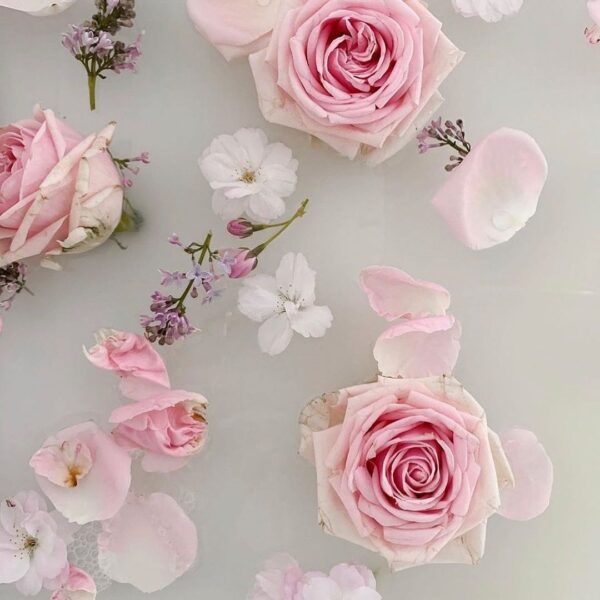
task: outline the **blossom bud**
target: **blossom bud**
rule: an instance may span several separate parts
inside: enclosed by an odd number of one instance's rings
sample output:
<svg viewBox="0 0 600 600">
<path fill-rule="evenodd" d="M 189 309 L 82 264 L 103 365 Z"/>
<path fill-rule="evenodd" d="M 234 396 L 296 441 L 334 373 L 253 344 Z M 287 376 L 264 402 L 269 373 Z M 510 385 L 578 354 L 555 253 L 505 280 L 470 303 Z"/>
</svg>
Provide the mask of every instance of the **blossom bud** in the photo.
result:
<svg viewBox="0 0 600 600">
<path fill-rule="evenodd" d="M 227 231 L 232 235 L 243 239 L 244 238 L 251 236 L 254 231 L 254 228 L 251 222 L 245 219 L 238 218 L 240 219 L 231 220 L 227 225 Z"/>
<path fill-rule="evenodd" d="M 233 279 L 244 278 L 257 266 L 258 262 L 257 257 L 253 255 L 251 251 L 247 249 L 236 249 L 238 250 L 233 250 L 231 255 L 233 258 L 230 267 L 229 277 Z"/>
</svg>

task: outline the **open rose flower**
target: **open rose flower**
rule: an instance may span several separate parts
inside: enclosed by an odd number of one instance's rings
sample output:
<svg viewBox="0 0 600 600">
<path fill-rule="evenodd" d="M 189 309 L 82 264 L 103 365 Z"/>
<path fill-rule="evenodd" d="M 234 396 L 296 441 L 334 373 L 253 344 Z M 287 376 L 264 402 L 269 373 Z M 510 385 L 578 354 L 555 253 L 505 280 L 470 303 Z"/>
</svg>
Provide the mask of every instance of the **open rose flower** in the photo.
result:
<svg viewBox="0 0 600 600">
<path fill-rule="evenodd" d="M 280 5 L 280 0 L 187 0 L 187 7 L 189 15 L 198 31 L 216 47 L 227 60 L 247 55 L 265 47 L 268 42 L 268 36 L 273 28 Z"/>
<path fill-rule="evenodd" d="M 0 584 L 15 583 L 18 591 L 27 596 L 33 596 L 39 593 L 43 586 L 61 575 L 67 566 L 67 545 L 61 534 L 59 523 L 60 516 L 49 513 L 44 499 L 35 491 L 18 493 L 14 498 L 3 499 L 0 503 Z"/>
<path fill-rule="evenodd" d="M 301 418 L 303 437 L 303 454 L 316 463 L 320 521 L 325 531 L 381 553 L 395 570 L 430 562 L 475 563 L 483 554 L 487 519 L 500 508 L 500 489 L 514 484 L 512 472 L 498 438 L 488 427 L 483 409 L 456 380 L 444 377 L 421 379 L 389 379 L 345 389 L 314 401 L 306 407 Z"/>
<path fill-rule="evenodd" d="M 121 178 L 107 150 L 115 129 L 115 123 L 111 124 L 98 134 L 93 134 L 85 138 L 71 128 L 51 111 L 36 108 L 33 118 L 11 124 L 0 129 L 0 267 L 32 256 L 84 252 L 96 247 L 108 239 L 119 222 L 122 210 L 123 196 Z"/>
<path fill-rule="evenodd" d="M 131 481 L 131 460 L 127 452 L 117 445 L 113 439 L 93 422 L 87 422 L 63 430 L 46 440 L 42 448 L 35 453 L 29 463 L 33 469 L 39 486 L 61 514 L 72 523 L 83 524 L 112 517 L 121 507 L 126 500 Z"/>
<path fill-rule="evenodd" d="M 207 422 L 205 414 L 209 402 L 201 395 L 179 390 L 169 390 L 165 389 L 135 403 L 118 408 L 112 414 L 110 420 L 116 426 L 113 432 L 113 439 L 122 447 L 128 450 L 143 450 L 142 469 L 151 472 L 168 472 L 181 468 L 196 454 L 202 450 L 207 436 Z"/>
<path fill-rule="evenodd" d="M 371 164 L 380 163 L 401 149 L 440 105 L 443 100 L 437 89 L 463 55 L 441 32 L 441 23 L 417 0 L 284 0 L 268 48 L 251 55 L 250 60 L 258 92 L 261 110 L 268 121 L 306 131 L 324 141 L 349 158 L 363 152 Z"/>
<path fill-rule="evenodd" d="M 96 332 L 97 344 L 88 350 L 84 348 L 84 352 L 89 361 L 96 367 L 114 372 L 121 377 L 128 380 L 144 380 L 168 388 L 170 383 L 166 367 L 162 359 L 150 343 L 144 337 L 128 332 L 107 329 Z"/>
<path fill-rule="evenodd" d="M 72 5 L 77 0 L 0 0 L 0 8 L 4 7 L 29 13 L 35 16 L 47 16 L 56 14 L 63 11 Z"/>
</svg>

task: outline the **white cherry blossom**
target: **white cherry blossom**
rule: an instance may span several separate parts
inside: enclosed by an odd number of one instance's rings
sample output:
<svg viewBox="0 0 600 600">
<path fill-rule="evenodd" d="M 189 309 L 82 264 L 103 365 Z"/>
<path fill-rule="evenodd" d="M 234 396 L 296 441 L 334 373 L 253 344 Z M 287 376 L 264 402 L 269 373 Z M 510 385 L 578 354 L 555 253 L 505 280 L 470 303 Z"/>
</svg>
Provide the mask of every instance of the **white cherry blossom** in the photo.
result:
<svg viewBox="0 0 600 600">
<path fill-rule="evenodd" d="M 284 199 L 292 194 L 296 189 L 298 161 L 293 158 L 291 150 L 282 143 L 270 143 L 262 129 L 242 129 L 231 135 L 221 135 L 214 139 L 199 160 L 200 169 L 214 191 L 212 199 L 213 211 L 226 220 L 235 219 L 245 214 L 250 219 L 259 223 L 268 223 L 281 216 L 285 211 Z"/>
<path fill-rule="evenodd" d="M 478 16 L 488 22 L 498 22 L 505 16 L 512 16 L 519 12 L 523 4 L 523 0 L 451 0 L 456 11 L 466 17 Z"/>
<path fill-rule="evenodd" d="M 276 272 L 275 277 L 262 274 L 246 279 L 239 293 L 238 306 L 240 312 L 252 320 L 261 323 L 258 333 L 259 346 L 263 352 L 273 356 L 281 353 L 287 348 L 295 332 L 305 337 L 323 337 L 332 323 L 333 316 L 328 306 L 315 306 L 315 273 L 309 266 L 305 257 L 301 254 L 288 253 L 283 258 Z"/>
</svg>

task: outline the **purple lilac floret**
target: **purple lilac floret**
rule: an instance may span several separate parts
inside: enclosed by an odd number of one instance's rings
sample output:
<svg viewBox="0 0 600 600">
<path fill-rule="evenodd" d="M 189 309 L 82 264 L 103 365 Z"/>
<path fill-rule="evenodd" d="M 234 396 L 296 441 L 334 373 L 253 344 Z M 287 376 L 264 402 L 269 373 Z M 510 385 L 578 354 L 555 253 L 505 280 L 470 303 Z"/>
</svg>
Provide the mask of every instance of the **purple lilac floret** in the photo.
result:
<svg viewBox="0 0 600 600">
<path fill-rule="evenodd" d="M 461 118 L 454 122 L 447 120 L 442 125 L 442 117 L 437 118 L 439 119 L 434 120 L 417 135 L 418 147 L 419 153 L 423 154 L 432 149 L 447 146 L 456 151 L 457 155 L 450 155 L 449 162 L 445 167 L 446 171 L 451 171 L 460 165 L 471 150 L 471 145 L 466 139 L 464 129 L 464 123 Z"/>
</svg>

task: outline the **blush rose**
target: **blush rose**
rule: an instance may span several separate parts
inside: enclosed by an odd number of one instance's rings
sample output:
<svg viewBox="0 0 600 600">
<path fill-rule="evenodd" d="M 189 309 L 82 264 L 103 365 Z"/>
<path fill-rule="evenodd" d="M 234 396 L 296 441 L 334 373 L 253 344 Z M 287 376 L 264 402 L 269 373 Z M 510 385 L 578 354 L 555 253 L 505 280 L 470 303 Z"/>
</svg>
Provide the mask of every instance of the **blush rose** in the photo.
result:
<svg viewBox="0 0 600 600">
<path fill-rule="evenodd" d="M 121 178 L 107 150 L 115 129 L 114 122 L 99 133 L 84 138 L 51 111 L 36 108 L 32 119 L 17 122 L 0 129 L 0 267 L 32 256 L 83 252 L 98 246 L 108 239 L 119 222 L 122 210 L 123 194 Z"/>
<path fill-rule="evenodd" d="M 462 54 L 441 31 L 441 23 L 417 0 L 284 0 L 268 47 L 251 55 L 250 60 L 258 92 L 261 110 L 268 121 L 306 131 L 324 141 L 349 158 L 363 152 L 372 165 L 381 162 L 399 150 L 416 135 L 417 130 L 441 104 L 442 98 L 437 90 L 440 84 L 459 62 Z"/>
<path fill-rule="evenodd" d="M 302 454 L 316 462 L 320 519 L 325 531 L 381 553 L 395 570 L 430 562 L 475 563 L 483 554 L 487 519 L 500 508 L 500 488 L 514 485 L 512 472 L 498 438 L 488 427 L 483 409 L 456 380 L 444 377 L 421 379 L 385 379 L 347 389 L 315 401 L 306 408 L 301 419 L 303 435 Z"/>
<path fill-rule="evenodd" d="M 148 472 L 170 472 L 182 467 L 196 454 L 202 450 L 206 440 L 208 426 L 205 414 L 208 402 L 203 396 L 185 391 L 164 389 L 149 397 L 116 409 L 112 414 L 110 420 L 116 426 L 113 432 L 113 438 L 120 446 L 128 450 L 141 450 L 144 454 L 141 467 Z"/>
</svg>

